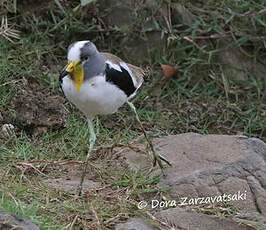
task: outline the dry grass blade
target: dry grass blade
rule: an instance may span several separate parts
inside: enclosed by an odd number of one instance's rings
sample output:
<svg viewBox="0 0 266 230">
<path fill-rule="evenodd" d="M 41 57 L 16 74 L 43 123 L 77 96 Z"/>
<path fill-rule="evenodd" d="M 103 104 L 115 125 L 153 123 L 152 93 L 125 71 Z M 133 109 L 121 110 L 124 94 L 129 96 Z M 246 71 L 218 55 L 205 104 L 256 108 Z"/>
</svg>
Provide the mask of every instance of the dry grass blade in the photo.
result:
<svg viewBox="0 0 266 230">
<path fill-rule="evenodd" d="M 98 229 L 102 229 L 102 228 L 98 215 L 96 211 L 93 207 L 94 206 L 91 206 L 91 210 L 96 220 L 97 228 Z"/>
<path fill-rule="evenodd" d="M 167 223 L 163 221 L 162 220 L 157 218 L 154 216 L 148 211 L 146 211 L 146 214 L 154 221 L 160 224 L 166 228 L 166 229 L 171 230 L 175 230 L 177 229 L 171 226 Z"/>
<path fill-rule="evenodd" d="M 5 16 L 3 16 L 1 20 L 0 33 L 1 37 L 2 36 L 9 41 L 13 43 L 14 43 L 14 39 L 20 39 L 19 32 L 19 31 L 11 28 L 13 27 L 9 24 L 8 23 L 7 17 Z"/>
<path fill-rule="evenodd" d="M 222 78 L 224 89 L 225 95 L 228 102 L 229 98 L 229 92 L 228 94 L 229 90 L 228 82 L 224 74 L 222 72 Z"/>
</svg>

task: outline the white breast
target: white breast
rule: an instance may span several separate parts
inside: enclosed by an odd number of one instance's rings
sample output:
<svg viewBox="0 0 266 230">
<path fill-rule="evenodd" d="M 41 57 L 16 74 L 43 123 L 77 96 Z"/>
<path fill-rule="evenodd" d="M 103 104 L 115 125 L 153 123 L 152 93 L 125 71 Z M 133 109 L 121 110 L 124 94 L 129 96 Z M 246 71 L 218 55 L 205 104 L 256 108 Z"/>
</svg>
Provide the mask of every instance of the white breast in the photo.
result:
<svg viewBox="0 0 266 230">
<path fill-rule="evenodd" d="M 127 97 L 125 93 L 114 85 L 110 83 L 105 81 L 105 76 L 97 76 L 82 83 L 79 92 L 76 88 L 76 84 L 70 79 L 71 78 L 67 76 L 63 78 L 62 87 L 64 93 L 68 100 L 72 103 L 80 110 L 84 113 L 87 118 L 92 118 L 96 115 L 101 114 L 110 114 L 116 112 L 118 108 L 122 106 L 127 100 Z"/>
</svg>

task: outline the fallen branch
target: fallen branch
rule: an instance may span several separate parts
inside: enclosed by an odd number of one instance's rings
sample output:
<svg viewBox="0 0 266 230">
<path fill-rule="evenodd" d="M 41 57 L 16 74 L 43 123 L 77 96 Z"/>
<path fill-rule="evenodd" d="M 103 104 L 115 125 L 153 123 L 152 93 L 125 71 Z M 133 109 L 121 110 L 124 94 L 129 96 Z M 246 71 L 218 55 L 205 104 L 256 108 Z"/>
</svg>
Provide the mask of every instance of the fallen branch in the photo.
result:
<svg viewBox="0 0 266 230">
<path fill-rule="evenodd" d="M 25 162 L 20 162 L 16 163 L 15 167 L 19 169 L 22 173 L 22 176 L 24 176 L 25 172 L 30 170 L 31 169 L 35 170 L 35 171 L 44 176 L 47 176 L 42 172 L 48 167 L 46 166 L 51 166 L 60 165 L 58 166 L 65 165 L 81 164 L 84 162 L 80 161 L 71 161 L 73 160 L 67 161 L 61 161 L 63 162 L 58 161 L 54 161 L 40 160 L 35 159 Z M 36 163 L 41 163 L 37 165 L 33 165 Z"/>
<path fill-rule="evenodd" d="M 177 229 L 171 226 L 165 222 L 159 219 L 154 216 L 148 211 L 146 211 L 146 214 L 154 221 L 165 227 L 170 230 L 175 230 Z"/>
<path fill-rule="evenodd" d="M 10 224 L 9 223 L 0 221 L 0 227 L 3 226 L 5 228 L 7 228 L 11 230 L 21 230 L 21 228 L 19 226 Z M 0 229 L 2 229 L 1 227 Z"/>
</svg>

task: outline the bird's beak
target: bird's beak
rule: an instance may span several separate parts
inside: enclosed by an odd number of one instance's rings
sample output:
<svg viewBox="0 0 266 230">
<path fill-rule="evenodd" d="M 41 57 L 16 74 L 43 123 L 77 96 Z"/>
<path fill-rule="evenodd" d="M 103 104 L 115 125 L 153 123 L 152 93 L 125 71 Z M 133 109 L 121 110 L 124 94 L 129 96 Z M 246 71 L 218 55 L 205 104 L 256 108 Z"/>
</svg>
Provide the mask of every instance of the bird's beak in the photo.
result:
<svg viewBox="0 0 266 230">
<path fill-rule="evenodd" d="M 82 83 L 83 83 L 84 77 L 84 69 L 82 63 L 81 65 L 81 60 L 78 60 L 74 62 L 69 62 L 66 68 L 66 72 L 68 72 L 73 78 L 76 84 L 77 90 L 78 91 L 79 91 Z"/>
<path fill-rule="evenodd" d="M 60 73 L 59 78 L 61 82 L 61 78 L 62 79 L 67 75 L 69 74 L 65 69 Z"/>
</svg>

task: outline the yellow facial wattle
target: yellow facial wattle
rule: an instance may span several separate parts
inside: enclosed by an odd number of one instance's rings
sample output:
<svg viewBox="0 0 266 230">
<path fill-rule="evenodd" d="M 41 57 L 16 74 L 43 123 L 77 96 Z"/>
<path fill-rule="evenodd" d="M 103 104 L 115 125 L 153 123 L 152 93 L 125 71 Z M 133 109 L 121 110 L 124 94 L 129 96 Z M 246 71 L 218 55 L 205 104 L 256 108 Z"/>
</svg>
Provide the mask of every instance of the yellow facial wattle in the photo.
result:
<svg viewBox="0 0 266 230">
<path fill-rule="evenodd" d="M 82 65 L 81 66 L 81 62 L 82 61 L 78 60 L 74 62 L 69 62 L 67 67 L 66 70 L 68 72 L 72 75 L 76 84 L 77 90 L 78 91 L 79 91 L 82 83 L 83 83 L 84 77 L 84 69 Z"/>
</svg>

